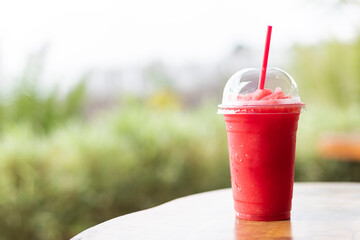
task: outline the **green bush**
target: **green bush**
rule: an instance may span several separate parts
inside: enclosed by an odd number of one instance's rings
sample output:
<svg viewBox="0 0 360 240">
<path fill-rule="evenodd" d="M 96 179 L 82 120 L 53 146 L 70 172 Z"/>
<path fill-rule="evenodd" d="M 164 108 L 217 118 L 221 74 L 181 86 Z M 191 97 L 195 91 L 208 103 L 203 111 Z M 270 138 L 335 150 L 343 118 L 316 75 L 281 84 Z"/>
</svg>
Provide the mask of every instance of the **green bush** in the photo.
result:
<svg viewBox="0 0 360 240">
<path fill-rule="evenodd" d="M 318 148 L 321 140 L 324 136 L 330 133 L 356 133 L 360 134 L 360 113 L 356 104 L 351 106 L 347 106 L 340 108 L 336 106 L 326 105 L 318 105 L 310 103 L 307 107 L 307 111 L 301 114 L 299 125 L 297 144 L 297 160 L 295 172 L 295 180 L 300 181 L 360 181 L 360 164 L 355 162 L 349 162 L 335 161 L 338 159 L 325 159 L 320 156 Z"/>
<path fill-rule="evenodd" d="M 301 91 L 301 95 L 305 101 L 344 107 L 360 102 L 360 35 L 351 43 L 346 43 L 334 40 L 313 45 L 305 46 L 300 45 L 294 47 L 293 64 L 292 76 L 296 79 Z"/>
<path fill-rule="evenodd" d="M 302 114 L 299 128 L 298 145 L 297 143 L 298 153 L 297 154 L 298 162 L 295 176 L 297 180 L 310 181 L 360 181 L 360 164 L 352 162 L 342 162 L 323 159 L 319 156 L 317 148 L 320 140 L 323 135 L 329 133 L 358 133 L 360 136 L 360 114 L 359 110 L 360 94 L 360 35 L 352 42 L 346 43 L 335 40 L 329 41 L 307 46 L 295 46 L 293 53 L 292 74 L 300 87 L 302 100 L 308 104 L 308 111 Z"/>
<path fill-rule="evenodd" d="M 118 110 L 86 123 L 79 121 L 70 121 L 46 135 L 39 134 L 26 124 L 7 126 L 1 138 L 0 163 L 0 214 L 5 217 L 0 218 L 0 235 L 2 239 L 66 239 L 87 228 L 108 219 L 133 211 L 150 207 L 184 195 L 220 188 L 229 187 L 230 183 L 226 136 L 223 117 L 215 114 L 215 105 L 188 112 L 168 109 L 151 109 L 139 103 L 132 103 L 129 107 Z M 360 180 L 358 174 L 359 166 L 349 166 L 345 163 L 330 162 L 322 159 L 316 154 L 316 145 L 318 137 L 329 129 L 341 130 L 352 129 L 354 124 L 359 122 L 360 114 L 350 110 L 331 109 L 309 105 L 307 112 L 303 113 L 300 120 L 296 166 L 296 180 Z M 330 119 L 327 123 L 322 123 L 324 118 Z"/>
<path fill-rule="evenodd" d="M 30 59 L 26 67 L 17 80 L 15 86 L 6 94 L 0 90 L 0 134 L 6 124 L 24 124 L 29 126 L 37 133 L 45 134 L 62 125 L 68 120 L 81 118 L 83 114 L 86 97 L 86 81 L 88 77 L 86 74 L 66 95 L 60 97 L 56 86 L 52 91 L 41 89 L 39 81 L 42 74 L 42 61 L 44 52 L 40 52 L 33 55 Z"/>
<path fill-rule="evenodd" d="M 5 217 L 0 219 L 1 231 L 0 236 L 4 239 L 66 239 L 84 229 L 107 219 L 136 210 L 146 208 L 183 195 L 219 188 L 228 187 L 230 182 L 228 163 L 226 137 L 221 116 L 215 115 L 215 108 L 211 109 L 211 114 L 200 112 L 183 112 L 168 110 L 152 110 L 134 105 L 90 123 L 70 122 L 45 136 L 36 134 L 29 125 L 14 125 L 7 127 L 1 138 L 0 165 L 0 214 Z"/>
</svg>

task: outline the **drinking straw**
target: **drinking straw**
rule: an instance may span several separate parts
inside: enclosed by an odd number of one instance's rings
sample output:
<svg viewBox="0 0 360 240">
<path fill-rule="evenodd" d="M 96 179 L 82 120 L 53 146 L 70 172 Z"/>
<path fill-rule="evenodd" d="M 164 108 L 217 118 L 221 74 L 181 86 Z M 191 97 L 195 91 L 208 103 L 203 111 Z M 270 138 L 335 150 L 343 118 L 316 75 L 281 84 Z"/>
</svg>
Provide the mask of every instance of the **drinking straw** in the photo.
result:
<svg viewBox="0 0 360 240">
<path fill-rule="evenodd" d="M 272 26 L 268 26 L 267 31 L 267 33 L 265 45 L 264 54 L 262 68 L 260 77 L 259 84 L 258 88 L 260 89 L 264 89 L 266 73 L 267 67 L 268 59 L 270 44 L 271 34 L 272 30 Z"/>
</svg>

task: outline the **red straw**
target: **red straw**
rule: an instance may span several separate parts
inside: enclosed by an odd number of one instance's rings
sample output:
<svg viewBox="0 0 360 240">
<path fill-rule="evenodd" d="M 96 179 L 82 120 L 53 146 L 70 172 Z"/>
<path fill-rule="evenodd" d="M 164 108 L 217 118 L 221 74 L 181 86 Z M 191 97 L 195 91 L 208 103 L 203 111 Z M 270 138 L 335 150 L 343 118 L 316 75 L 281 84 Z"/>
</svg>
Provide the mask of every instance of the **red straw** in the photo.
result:
<svg viewBox="0 0 360 240">
<path fill-rule="evenodd" d="M 264 89 L 266 73 L 267 67 L 268 59 L 270 44 L 271 34 L 272 30 L 272 26 L 268 26 L 267 31 L 267 33 L 265 47 L 263 60 L 262 69 L 260 77 L 259 85 L 258 88 L 260 89 Z"/>
</svg>

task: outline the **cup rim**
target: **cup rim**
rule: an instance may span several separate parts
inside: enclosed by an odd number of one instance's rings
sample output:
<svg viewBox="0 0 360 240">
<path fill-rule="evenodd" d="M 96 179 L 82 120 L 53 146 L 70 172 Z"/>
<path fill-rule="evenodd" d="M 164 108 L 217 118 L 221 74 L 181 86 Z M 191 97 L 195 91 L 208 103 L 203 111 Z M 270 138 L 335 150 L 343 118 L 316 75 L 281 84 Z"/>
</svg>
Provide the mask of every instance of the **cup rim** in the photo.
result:
<svg viewBox="0 0 360 240">
<path fill-rule="evenodd" d="M 248 105 L 231 105 L 233 106 L 226 105 L 222 105 L 222 104 L 218 105 L 218 109 L 217 114 L 263 114 L 270 113 L 272 114 L 277 113 L 281 114 L 285 113 L 289 113 L 304 112 L 306 109 L 306 104 L 301 102 L 300 103 L 284 104 L 278 104 Z M 300 109 L 298 111 L 290 112 L 258 112 L 259 110 L 266 109 L 266 108 L 275 109 L 296 108 Z"/>
</svg>

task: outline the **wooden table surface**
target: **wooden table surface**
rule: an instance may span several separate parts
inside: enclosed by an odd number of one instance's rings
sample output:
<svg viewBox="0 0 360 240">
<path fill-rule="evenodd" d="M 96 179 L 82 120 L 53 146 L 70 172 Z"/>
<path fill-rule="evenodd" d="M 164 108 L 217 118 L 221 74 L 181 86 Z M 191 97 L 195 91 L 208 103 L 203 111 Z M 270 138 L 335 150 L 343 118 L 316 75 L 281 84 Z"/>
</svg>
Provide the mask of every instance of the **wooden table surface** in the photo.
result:
<svg viewBox="0 0 360 240">
<path fill-rule="evenodd" d="M 360 240 L 360 183 L 295 183 L 294 190 L 293 207 L 291 220 L 262 222 L 239 220 L 235 218 L 231 190 L 227 189 L 202 193 L 180 198 L 150 209 L 115 218 L 84 231 L 72 239 L 74 240 L 114 240 L 124 239 L 128 240 L 137 239 L 182 239 L 230 240 L 237 239 L 322 239 L 326 240 L 333 239 L 340 240 L 345 239 Z"/>
</svg>

